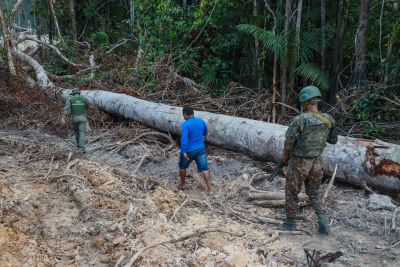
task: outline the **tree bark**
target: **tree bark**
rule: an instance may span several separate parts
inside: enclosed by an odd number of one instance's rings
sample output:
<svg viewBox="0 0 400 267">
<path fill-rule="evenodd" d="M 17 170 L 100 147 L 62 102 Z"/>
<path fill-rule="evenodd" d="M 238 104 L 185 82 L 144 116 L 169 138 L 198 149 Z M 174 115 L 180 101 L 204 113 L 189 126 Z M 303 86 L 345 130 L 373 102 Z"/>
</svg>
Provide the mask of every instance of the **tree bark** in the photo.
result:
<svg viewBox="0 0 400 267">
<path fill-rule="evenodd" d="M 295 50 L 294 65 L 297 66 L 297 65 L 300 61 L 299 57 L 300 45 L 301 39 L 300 41 L 301 26 L 302 16 L 302 12 L 303 0 L 298 0 L 297 11 L 297 15 L 295 31 Z M 294 87 L 296 80 L 296 75 L 292 75 L 290 83 L 290 88 L 292 91 L 293 92 L 294 91 Z"/>
<path fill-rule="evenodd" d="M 273 65 L 273 69 L 272 90 L 272 121 L 274 124 L 277 120 L 277 114 L 276 105 L 273 103 L 276 103 L 277 94 L 278 86 L 278 57 L 277 53 L 274 53 Z M 272 31 L 274 34 L 276 33 L 277 23 L 276 15 L 275 14 L 269 5 L 267 0 L 264 0 L 265 6 L 265 7 L 271 15 L 273 19 L 273 26 Z"/>
<path fill-rule="evenodd" d="M 69 7 L 71 20 L 72 36 L 74 41 L 77 41 L 77 27 L 75 13 L 75 0 L 69 0 Z"/>
<path fill-rule="evenodd" d="M 8 30 L 6 18 L 5 17 L 4 6 L 2 3 L 0 6 L 0 20 L 2 33 L 4 42 L 4 46 L 5 50 L 6 50 L 8 63 L 9 71 L 12 80 L 16 77 L 16 69 L 14 63 L 12 52 L 12 45 Z"/>
<path fill-rule="evenodd" d="M 359 21 L 359 25 L 357 31 L 355 43 L 355 56 L 356 54 L 355 66 L 350 79 L 349 86 L 358 86 L 363 84 L 367 80 L 366 67 L 367 40 L 368 32 L 368 25 L 370 6 L 370 0 L 361 0 L 361 4 Z"/>
<path fill-rule="evenodd" d="M 342 67 L 343 53 L 343 40 L 345 24 L 344 15 L 344 8 L 345 0 L 339 0 L 338 3 L 337 19 L 336 26 L 336 31 L 335 35 L 336 43 L 335 47 L 331 72 L 331 79 L 330 102 L 332 104 L 336 102 L 336 95 L 338 91 L 340 86 L 339 79 L 340 72 Z"/>
<path fill-rule="evenodd" d="M 390 144 L 380 141 L 373 142 L 340 136 L 338 144 L 327 146 L 322 156 L 324 164 L 324 173 L 331 176 L 338 165 L 336 176 L 338 180 L 362 186 L 366 185 L 388 193 L 398 194 L 400 190 L 400 145 Z M 209 128 L 209 134 L 206 140 L 211 144 L 246 153 L 257 158 L 277 162 L 281 160 L 284 141 L 287 128 L 286 126 L 230 116 L 198 111 L 196 116 L 205 120 Z M 104 91 L 91 90 L 81 92 L 87 98 L 90 104 L 106 112 L 118 115 L 125 118 L 134 120 L 155 129 L 173 134 L 180 134 L 180 127 L 183 122 L 182 108 L 155 103 L 125 95 Z M 65 101 L 69 97 L 71 90 L 58 90 L 48 78 L 44 69 L 36 60 L 19 51 L 14 50 L 14 55 L 23 62 L 29 65 L 35 70 L 38 83 L 43 90 L 50 95 L 57 95 Z"/>
<path fill-rule="evenodd" d="M 254 63 L 255 67 L 256 79 L 257 89 L 260 90 L 261 90 L 262 84 L 261 72 L 260 55 L 260 47 L 259 42 L 256 37 L 255 39 L 254 48 Z M 254 20 L 255 25 L 257 25 L 257 18 L 258 14 L 257 5 L 257 0 L 253 0 L 253 13 L 252 13 Z"/>
<path fill-rule="evenodd" d="M 325 56 L 326 44 L 326 5 L 326 0 L 321 0 L 321 68 L 324 73 L 326 72 L 326 60 Z"/>
<path fill-rule="evenodd" d="M 51 13 L 51 17 L 52 16 L 54 21 L 54 25 L 56 29 L 57 34 L 60 40 L 62 39 L 62 37 L 60 29 L 54 7 L 54 1 L 56 0 L 48 0 Z"/>
<path fill-rule="evenodd" d="M 281 102 L 286 104 L 287 86 L 288 77 L 289 59 L 289 30 L 291 15 L 291 10 L 292 0 L 286 0 L 285 11 L 284 33 L 285 37 L 284 52 L 284 59 L 282 64 L 281 79 Z M 280 115 L 284 116 L 286 112 L 285 106 L 281 104 Z"/>
</svg>

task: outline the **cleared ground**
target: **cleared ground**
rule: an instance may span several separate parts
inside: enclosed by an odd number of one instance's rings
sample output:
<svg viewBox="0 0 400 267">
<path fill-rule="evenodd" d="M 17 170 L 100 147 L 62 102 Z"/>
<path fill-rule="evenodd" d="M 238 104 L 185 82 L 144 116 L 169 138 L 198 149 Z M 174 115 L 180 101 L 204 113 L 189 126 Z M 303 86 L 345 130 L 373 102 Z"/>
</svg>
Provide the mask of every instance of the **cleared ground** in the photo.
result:
<svg viewBox="0 0 400 267">
<path fill-rule="evenodd" d="M 156 135 L 149 129 L 133 125 L 104 129 L 92 129 L 89 135 L 88 155 L 86 159 L 76 157 L 72 137 L 62 138 L 44 133 L 39 126 L 24 130 L 1 129 L 0 138 L 0 266 L 124 266 L 130 262 L 135 266 L 307 266 L 305 249 L 311 252 L 315 250 L 323 253 L 342 251 L 344 255 L 334 261 L 330 266 L 399 266 L 400 260 L 400 216 L 391 210 L 367 210 L 368 199 L 363 190 L 345 186 L 333 187 L 326 201 L 327 210 L 332 219 L 332 234 L 327 237 L 317 233 L 316 217 L 309 206 L 302 208 L 300 226 L 302 230 L 298 235 L 284 234 L 276 228 L 284 217 L 283 208 L 272 209 L 253 206 L 247 202 L 248 185 L 253 178 L 265 177 L 274 165 L 255 161 L 243 155 L 212 147 L 207 148 L 215 187 L 215 197 L 204 195 L 204 183 L 193 167 L 188 180 L 188 191 L 176 192 L 178 150 L 167 136 Z M 272 184 L 261 180 L 256 187 L 271 191 L 283 191 L 285 179 L 279 176 Z M 169 241 L 148 249 L 142 249 L 164 241 Z M 325 183 L 322 187 L 322 194 L 326 187 Z"/>
</svg>

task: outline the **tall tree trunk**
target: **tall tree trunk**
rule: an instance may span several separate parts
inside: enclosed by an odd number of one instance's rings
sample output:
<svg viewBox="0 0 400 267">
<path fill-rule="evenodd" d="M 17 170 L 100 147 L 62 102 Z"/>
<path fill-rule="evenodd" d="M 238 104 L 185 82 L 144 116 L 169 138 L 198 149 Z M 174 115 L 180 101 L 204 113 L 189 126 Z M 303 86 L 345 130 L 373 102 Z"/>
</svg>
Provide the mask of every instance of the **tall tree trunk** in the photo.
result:
<svg viewBox="0 0 400 267">
<path fill-rule="evenodd" d="M 75 13 L 75 0 L 69 0 L 69 7 L 71 20 L 72 36 L 74 41 L 77 41 L 77 27 Z"/>
<path fill-rule="evenodd" d="M 278 57 L 277 53 L 274 53 L 273 66 L 272 96 L 272 121 L 274 124 L 277 120 L 276 100 L 277 96 L 278 84 Z M 273 26 L 272 31 L 274 34 L 276 33 L 277 23 L 276 15 L 275 14 L 268 3 L 268 0 L 264 0 L 265 6 L 265 7 L 271 15 L 273 19 Z"/>
<path fill-rule="evenodd" d="M 301 26 L 302 16 L 302 12 L 303 0 L 298 0 L 297 9 L 297 15 L 295 31 L 295 49 L 294 66 L 298 66 L 297 65 L 300 61 L 299 57 L 300 45 L 301 39 L 300 41 Z M 293 74 L 291 77 L 290 87 L 291 91 L 295 91 L 294 90 L 296 79 L 296 75 Z"/>
<path fill-rule="evenodd" d="M 379 141 L 378 143 L 346 137 L 339 137 L 338 145 L 328 145 L 323 154 L 324 171 L 326 175 L 332 175 L 336 166 L 339 166 L 336 176 L 338 180 L 359 185 L 367 185 L 391 193 L 398 194 L 400 190 L 400 146 Z M 204 119 L 209 126 L 210 134 L 206 137 L 209 143 L 229 149 L 245 152 L 252 156 L 276 162 L 281 160 L 286 129 L 286 126 L 230 116 L 198 111 L 197 116 Z M 181 108 L 151 102 L 126 95 L 103 91 L 90 90 L 82 92 L 92 105 L 107 112 L 137 121 L 155 129 L 179 135 L 183 121 Z M 61 98 L 65 100 L 70 96 L 72 90 L 65 90 L 55 87 L 48 78 L 45 69 L 34 59 L 15 49 L 13 52 L 17 59 L 29 65 L 34 69 L 40 88 L 51 95 L 61 93 Z"/>
<path fill-rule="evenodd" d="M 256 77 L 257 85 L 257 89 L 260 90 L 261 90 L 262 85 L 262 81 L 260 67 L 260 47 L 259 42 L 256 38 L 255 40 L 254 49 L 254 61 Z M 257 18 L 258 14 L 257 5 L 257 0 L 253 0 L 253 13 L 252 13 L 254 20 L 255 24 L 257 24 Z"/>
<path fill-rule="evenodd" d="M 289 31 L 291 15 L 291 10 L 292 0 L 286 0 L 285 11 L 284 33 L 285 42 L 284 43 L 284 58 L 283 62 L 281 66 L 282 67 L 281 76 L 281 101 L 282 103 L 286 103 L 287 89 L 288 79 L 289 57 Z M 280 115 L 284 116 L 286 112 L 285 106 L 281 104 Z"/>
<path fill-rule="evenodd" d="M 324 73 L 326 72 L 326 60 L 325 56 L 326 46 L 326 0 L 321 0 L 321 68 Z"/>
<path fill-rule="evenodd" d="M 52 19 L 53 17 L 54 24 L 56 31 L 57 34 L 60 40 L 62 40 L 62 37 L 58 21 L 57 17 L 55 12 L 54 5 L 55 0 L 48 0 L 51 13 Z"/>
<path fill-rule="evenodd" d="M 367 80 L 366 69 L 366 62 L 367 44 L 368 28 L 368 24 L 370 8 L 370 0 L 361 0 L 361 4 L 359 21 L 359 25 L 357 31 L 355 43 L 355 56 L 356 54 L 355 66 L 350 79 L 349 86 L 358 86 L 362 84 Z"/>
<path fill-rule="evenodd" d="M 5 7 L 2 3 L 0 6 L 0 19 L 1 27 L 3 38 L 4 45 L 5 51 L 6 49 L 8 63 L 9 71 L 12 80 L 16 77 L 16 69 L 14 63 L 12 52 L 12 48 L 13 48 L 11 40 L 9 36 L 9 35 L 6 18 L 5 15 Z"/>
<path fill-rule="evenodd" d="M 336 95 L 338 91 L 340 86 L 339 79 L 340 72 L 342 67 L 343 53 L 343 39 L 345 26 L 344 11 L 345 0 L 339 0 L 338 3 L 337 14 L 336 29 L 335 38 L 336 42 L 331 69 L 331 80 L 330 99 L 330 103 L 333 104 L 336 102 Z"/>
<path fill-rule="evenodd" d="M 37 12 L 35 15 L 35 27 L 36 31 L 37 39 L 41 40 L 41 23 L 40 16 Z"/>
</svg>

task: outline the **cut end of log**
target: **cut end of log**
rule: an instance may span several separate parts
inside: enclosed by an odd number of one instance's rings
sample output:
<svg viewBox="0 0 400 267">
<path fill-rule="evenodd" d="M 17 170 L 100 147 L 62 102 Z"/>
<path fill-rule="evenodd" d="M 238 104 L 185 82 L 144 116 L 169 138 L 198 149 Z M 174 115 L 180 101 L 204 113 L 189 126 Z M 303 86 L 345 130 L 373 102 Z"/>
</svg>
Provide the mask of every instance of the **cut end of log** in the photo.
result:
<svg viewBox="0 0 400 267">
<path fill-rule="evenodd" d="M 387 159 L 383 159 L 375 168 L 375 173 L 377 174 L 391 176 L 395 177 L 400 178 L 400 164 Z"/>
</svg>

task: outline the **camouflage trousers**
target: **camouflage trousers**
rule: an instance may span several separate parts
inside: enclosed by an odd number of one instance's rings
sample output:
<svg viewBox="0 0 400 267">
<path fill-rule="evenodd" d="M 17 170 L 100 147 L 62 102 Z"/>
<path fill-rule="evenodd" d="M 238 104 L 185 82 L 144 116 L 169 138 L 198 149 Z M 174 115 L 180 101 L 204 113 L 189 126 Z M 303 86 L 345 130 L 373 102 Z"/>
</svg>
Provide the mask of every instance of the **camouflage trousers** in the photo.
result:
<svg viewBox="0 0 400 267">
<path fill-rule="evenodd" d="M 323 212 L 320 201 L 319 194 L 319 189 L 322 176 L 323 176 L 322 161 L 320 157 L 316 158 L 301 158 L 292 156 L 288 165 L 288 172 L 285 189 L 286 201 L 286 215 L 288 219 L 296 219 L 298 211 L 298 204 L 299 200 L 298 195 L 302 188 L 303 182 L 305 185 L 306 193 L 309 197 L 311 203 L 317 214 L 319 214 Z"/>
</svg>

